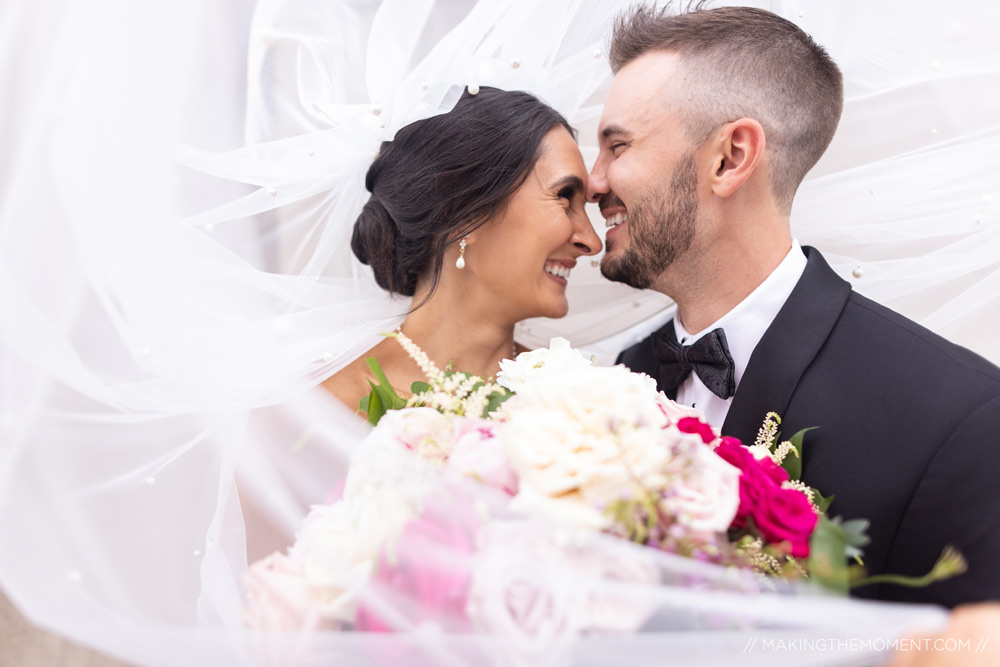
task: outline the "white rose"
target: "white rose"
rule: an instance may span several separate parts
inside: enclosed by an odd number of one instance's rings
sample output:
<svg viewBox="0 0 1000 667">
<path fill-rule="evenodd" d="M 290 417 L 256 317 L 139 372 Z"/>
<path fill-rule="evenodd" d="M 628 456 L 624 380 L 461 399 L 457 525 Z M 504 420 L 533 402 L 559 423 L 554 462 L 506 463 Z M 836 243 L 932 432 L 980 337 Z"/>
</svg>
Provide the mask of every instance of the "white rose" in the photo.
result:
<svg viewBox="0 0 1000 667">
<path fill-rule="evenodd" d="M 519 354 L 515 360 L 502 360 L 496 380 L 498 384 L 516 393 L 522 390 L 523 386 L 534 378 L 543 375 L 560 374 L 570 370 L 593 367 L 592 362 L 570 346 L 569 341 L 559 337 L 551 339 L 549 348 L 541 348 Z"/>
<path fill-rule="evenodd" d="M 512 466 L 520 477 L 520 488 L 513 506 L 599 529 L 609 522 L 602 514 L 603 505 L 637 481 L 648 488 L 660 488 L 665 481 L 663 474 L 672 456 L 669 442 L 663 440 L 663 429 L 669 422 L 660 406 L 655 384 L 649 377 L 631 373 L 623 367 L 601 368 L 592 367 L 532 378 L 507 404 L 499 433 Z"/>
<path fill-rule="evenodd" d="M 246 622 L 251 629 L 267 631 L 311 631 L 323 628 L 336 629 L 336 623 L 324 623 L 319 613 L 317 601 L 313 588 L 308 585 L 301 564 L 278 552 L 256 562 L 245 573 L 248 600 L 246 611 Z"/>
<path fill-rule="evenodd" d="M 354 448 L 343 494 L 345 500 L 351 500 L 358 491 L 370 485 L 395 487 L 413 498 L 421 497 L 437 484 L 438 472 L 451 448 L 454 428 L 453 419 L 432 408 L 420 407 L 388 411 L 375 428 Z"/>
<path fill-rule="evenodd" d="M 419 514 L 419 499 L 399 489 L 385 485 L 367 484 L 355 491 L 352 497 L 333 504 L 315 507 L 307 518 L 295 544 L 289 552 L 289 558 L 300 563 L 306 583 L 314 590 L 320 612 L 325 618 L 349 622 L 354 620 L 360 589 L 364 586 L 382 548 L 393 548 L 407 522 Z"/>
</svg>

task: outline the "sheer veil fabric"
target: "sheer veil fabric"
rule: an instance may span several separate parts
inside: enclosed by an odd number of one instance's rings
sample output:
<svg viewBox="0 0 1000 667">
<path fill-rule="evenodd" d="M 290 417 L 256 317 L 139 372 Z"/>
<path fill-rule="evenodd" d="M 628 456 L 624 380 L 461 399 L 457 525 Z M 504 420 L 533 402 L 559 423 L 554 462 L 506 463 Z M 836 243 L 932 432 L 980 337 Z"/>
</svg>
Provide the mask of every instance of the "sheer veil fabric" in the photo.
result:
<svg viewBox="0 0 1000 667">
<path fill-rule="evenodd" d="M 366 429 L 348 409 L 314 387 L 395 328 L 410 304 L 385 296 L 347 250 L 351 226 L 366 199 L 363 175 L 380 144 L 409 122 L 450 109 L 466 84 L 528 90 L 563 112 L 578 129 L 585 158 L 592 163 L 601 101 L 611 78 L 604 49 L 611 20 L 629 2 L 386 0 L 131 3 L 112 1 L 13 2 L 0 8 L 0 409 L 0 585 L 33 622 L 137 664 L 326 664 L 337 657 L 379 665 L 405 654 L 408 664 L 482 664 L 484 660 L 593 664 L 644 662 L 655 655 L 712 665 L 747 657 L 748 638 L 881 639 L 940 621 L 940 610 L 841 601 L 793 588 L 771 593 L 687 561 L 646 554 L 661 585 L 629 585 L 579 573 L 575 586 L 604 591 L 629 608 L 652 610 L 640 635 L 601 633 L 521 645 L 504 636 L 451 633 L 399 623 L 400 634 L 320 633 L 312 637 L 247 632 L 242 621 L 246 562 L 289 544 L 309 505 L 323 502 L 343 477 L 351 451 Z M 1000 15 L 990 2 L 971 2 L 949 17 L 929 2 L 776 2 L 759 4 L 800 24 L 831 52 L 845 73 L 847 100 L 840 132 L 798 193 L 791 223 L 799 241 L 818 247 L 856 289 L 995 361 L 1000 357 L 1000 183 L 1000 50 L 989 31 Z M 604 282 L 590 263 L 574 272 L 567 319 L 524 322 L 517 339 L 531 347 L 559 334 L 605 358 L 669 317 L 669 300 Z M 830 653 L 750 653 L 762 663 L 832 664 Z M 612 557 L 628 547 L 596 538 L 587 549 Z M 561 581 L 561 564 L 539 565 L 542 580 Z M 879 647 L 871 643 L 844 654 L 847 663 Z"/>
</svg>

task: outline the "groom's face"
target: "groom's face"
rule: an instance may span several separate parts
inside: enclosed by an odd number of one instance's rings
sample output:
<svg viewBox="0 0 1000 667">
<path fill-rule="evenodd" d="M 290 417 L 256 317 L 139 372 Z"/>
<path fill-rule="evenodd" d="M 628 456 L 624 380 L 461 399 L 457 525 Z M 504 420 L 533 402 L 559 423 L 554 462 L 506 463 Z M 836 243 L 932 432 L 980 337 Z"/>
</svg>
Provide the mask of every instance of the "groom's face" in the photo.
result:
<svg viewBox="0 0 1000 667">
<path fill-rule="evenodd" d="M 588 198 L 598 203 L 607 225 L 606 250 L 601 269 L 606 278 L 642 289 L 649 287 L 689 250 L 696 234 L 699 203 L 695 147 L 684 133 L 680 117 L 669 102 L 677 67 L 675 54 L 657 52 L 642 56 L 620 70 L 610 89 L 598 131 L 600 152 L 589 179 Z"/>
</svg>

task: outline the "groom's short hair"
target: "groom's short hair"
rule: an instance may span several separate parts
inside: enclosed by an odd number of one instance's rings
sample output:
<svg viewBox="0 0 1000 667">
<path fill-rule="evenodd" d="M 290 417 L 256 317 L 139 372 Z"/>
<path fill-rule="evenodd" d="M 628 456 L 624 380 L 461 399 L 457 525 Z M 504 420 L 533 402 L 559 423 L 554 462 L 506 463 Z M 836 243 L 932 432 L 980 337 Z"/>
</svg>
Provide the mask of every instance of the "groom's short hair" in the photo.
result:
<svg viewBox="0 0 1000 667">
<path fill-rule="evenodd" d="M 679 14 L 671 14 L 669 6 L 659 9 L 641 6 L 626 11 L 616 20 L 609 50 L 610 65 L 615 73 L 632 61 L 649 52 L 663 51 L 677 54 L 685 74 L 684 91 L 675 102 L 687 135 L 700 145 L 719 127 L 744 116 L 761 122 L 771 157 L 771 186 L 777 200 L 789 210 L 795 192 L 807 172 L 816 164 L 833 138 L 843 108 L 843 87 L 841 71 L 825 50 L 795 24 L 766 10 L 746 7 L 703 8 L 704 1 Z"/>
</svg>

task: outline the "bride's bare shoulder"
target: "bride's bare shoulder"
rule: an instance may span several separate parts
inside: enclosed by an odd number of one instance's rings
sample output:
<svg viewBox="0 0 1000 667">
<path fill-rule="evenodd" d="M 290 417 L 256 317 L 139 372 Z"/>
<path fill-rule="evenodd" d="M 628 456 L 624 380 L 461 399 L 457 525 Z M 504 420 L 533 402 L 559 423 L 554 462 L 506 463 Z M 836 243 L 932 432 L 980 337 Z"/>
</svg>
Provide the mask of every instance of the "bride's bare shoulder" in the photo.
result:
<svg viewBox="0 0 1000 667">
<path fill-rule="evenodd" d="M 356 359 L 336 373 L 322 382 L 322 386 L 334 396 L 348 407 L 352 409 L 358 409 L 360 400 L 371 392 L 368 382 L 370 374 L 365 360 L 369 355 L 365 354 Z"/>
<path fill-rule="evenodd" d="M 369 381 L 374 381 L 374 376 L 367 364 L 368 359 L 374 357 L 378 360 L 381 366 L 392 380 L 397 373 L 397 367 L 400 355 L 406 356 L 395 342 L 387 339 L 382 341 L 354 360 L 339 371 L 322 382 L 323 387 L 348 407 L 357 410 L 361 399 L 370 394 L 371 388 Z"/>
</svg>

